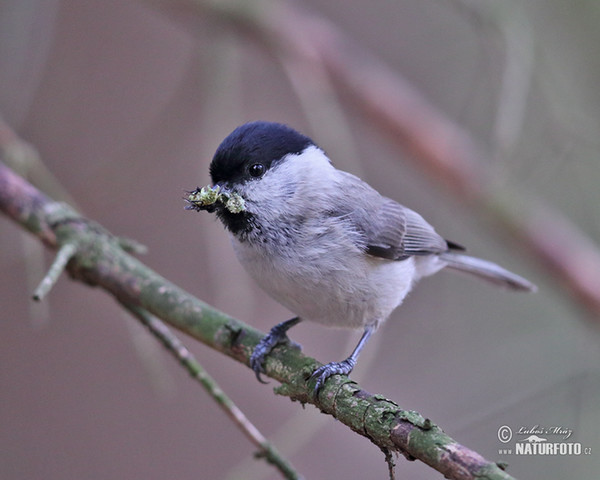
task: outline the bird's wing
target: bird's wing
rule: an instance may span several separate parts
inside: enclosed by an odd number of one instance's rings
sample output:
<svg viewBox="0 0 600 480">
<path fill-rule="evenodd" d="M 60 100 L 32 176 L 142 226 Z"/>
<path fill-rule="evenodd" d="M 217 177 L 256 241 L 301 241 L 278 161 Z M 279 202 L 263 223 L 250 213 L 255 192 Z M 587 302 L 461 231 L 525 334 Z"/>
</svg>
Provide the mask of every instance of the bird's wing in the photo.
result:
<svg viewBox="0 0 600 480">
<path fill-rule="evenodd" d="M 372 218 L 374 222 L 371 229 L 367 233 L 366 241 L 367 247 L 366 252 L 371 255 L 392 260 L 400 260 L 415 255 L 426 255 L 448 251 L 449 246 L 445 239 L 435 232 L 434 228 L 417 213 L 388 198 L 383 197 L 379 210 Z"/>
<path fill-rule="evenodd" d="M 460 246 L 448 243 L 445 239 L 435 232 L 434 228 L 417 213 L 388 198 L 382 196 L 367 184 L 353 175 L 347 174 L 343 182 L 344 193 L 341 198 L 344 198 L 338 208 L 338 214 L 344 212 L 343 216 L 352 223 L 354 228 L 360 235 L 360 246 L 370 255 L 391 260 L 401 260 L 414 255 L 425 255 L 444 252 L 451 248 L 460 248 Z M 347 195 L 353 196 L 350 200 Z"/>
</svg>

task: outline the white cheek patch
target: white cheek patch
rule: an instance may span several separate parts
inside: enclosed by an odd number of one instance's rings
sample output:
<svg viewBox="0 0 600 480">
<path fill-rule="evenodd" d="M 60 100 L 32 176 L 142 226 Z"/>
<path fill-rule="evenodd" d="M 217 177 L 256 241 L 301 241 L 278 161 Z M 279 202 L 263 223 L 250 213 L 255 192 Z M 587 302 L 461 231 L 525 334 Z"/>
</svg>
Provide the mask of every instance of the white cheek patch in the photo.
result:
<svg viewBox="0 0 600 480">
<path fill-rule="evenodd" d="M 321 149 L 312 144 L 299 154 L 289 154 L 264 175 L 262 182 L 283 182 L 306 181 L 312 179 L 323 181 L 323 175 L 329 176 L 335 172 L 328 158 Z"/>
<path fill-rule="evenodd" d="M 274 205 L 284 213 L 291 208 L 293 210 L 295 206 L 289 204 L 290 200 L 297 195 L 307 196 L 306 201 L 297 202 L 305 207 L 312 203 L 311 195 L 318 196 L 318 190 L 329 184 L 327 177 L 333 176 L 335 171 L 328 158 L 321 149 L 312 144 L 299 154 L 289 154 L 265 173 L 263 177 L 254 181 L 248 181 L 241 192 L 245 200 L 261 206 L 261 214 L 269 214 L 269 210 L 274 214 Z M 310 189 L 314 183 L 314 190 Z"/>
</svg>

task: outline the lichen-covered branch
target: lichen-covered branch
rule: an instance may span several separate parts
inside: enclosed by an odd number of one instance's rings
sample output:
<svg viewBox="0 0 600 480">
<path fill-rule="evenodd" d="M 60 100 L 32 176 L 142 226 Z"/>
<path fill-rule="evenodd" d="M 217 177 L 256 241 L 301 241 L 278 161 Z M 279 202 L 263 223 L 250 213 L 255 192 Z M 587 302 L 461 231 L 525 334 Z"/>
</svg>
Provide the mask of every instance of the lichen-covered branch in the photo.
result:
<svg viewBox="0 0 600 480">
<path fill-rule="evenodd" d="M 107 291 L 122 303 L 141 308 L 194 338 L 248 366 L 250 355 L 263 334 L 255 329 L 214 309 L 165 279 L 123 250 L 121 241 L 99 225 L 79 215 L 65 204 L 54 202 L 0 162 L 0 211 L 39 238 L 52 248 L 59 249 L 65 245 L 77 245 L 76 251 L 71 253 L 66 269 L 72 278 Z M 450 478 L 461 479 L 511 479 L 499 466 L 456 442 L 430 421 L 415 412 L 403 410 L 392 401 L 366 392 L 345 376 L 335 376 L 328 380 L 317 399 L 313 397 L 314 380 L 309 380 L 310 375 L 319 364 L 316 360 L 305 356 L 295 346 L 285 345 L 276 348 L 265 363 L 266 374 L 282 383 L 276 392 L 304 403 L 311 403 L 367 438 L 385 452 L 400 452 L 408 458 L 421 460 Z"/>
</svg>

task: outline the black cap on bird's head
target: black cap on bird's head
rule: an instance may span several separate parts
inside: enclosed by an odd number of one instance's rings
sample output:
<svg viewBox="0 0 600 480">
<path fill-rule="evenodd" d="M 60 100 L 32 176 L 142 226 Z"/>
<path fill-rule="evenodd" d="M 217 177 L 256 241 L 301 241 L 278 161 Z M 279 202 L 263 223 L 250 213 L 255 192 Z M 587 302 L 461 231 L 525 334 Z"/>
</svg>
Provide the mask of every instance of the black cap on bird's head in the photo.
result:
<svg viewBox="0 0 600 480">
<path fill-rule="evenodd" d="M 234 183 L 241 183 L 261 176 L 284 157 L 289 154 L 298 154 L 308 147 L 315 144 L 311 139 L 283 124 L 261 121 L 257 121 L 241 125 L 225 138 L 218 148 L 212 160 L 210 167 L 210 173 L 213 184 Z"/>
</svg>

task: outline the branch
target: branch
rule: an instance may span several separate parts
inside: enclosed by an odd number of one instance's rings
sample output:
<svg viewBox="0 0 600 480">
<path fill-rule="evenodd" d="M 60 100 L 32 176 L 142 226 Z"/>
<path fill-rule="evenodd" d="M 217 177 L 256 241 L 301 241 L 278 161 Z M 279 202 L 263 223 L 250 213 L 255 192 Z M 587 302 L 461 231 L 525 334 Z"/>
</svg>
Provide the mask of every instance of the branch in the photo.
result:
<svg viewBox="0 0 600 480">
<path fill-rule="evenodd" d="M 267 51 L 273 52 L 275 57 L 296 63 L 299 70 L 326 72 L 334 86 L 345 94 L 345 98 L 361 111 L 371 125 L 375 125 L 399 149 L 408 153 L 419 169 L 491 220 L 505 232 L 509 232 L 518 244 L 526 248 L 564 285 L 574 301 L 594 315 L 586 317 L 599 321 L 600 315 L 600 250 L 585 234 L 558 212 L 546 207 L 542 201 L 513 192 L 500 194 L 485 166 L 494 163 L 487 160 L 492 156 L 472 136 L 432 104 L 405 79 L 355 42 L 335 25 L 296 3 L 285 0 L 266 0 L 250 3 L 245 0 L 145 0 L 149 3 L 165 6 L 187 5 L 193 14 L 213 16 L 255 40 Z"/>
<path fill-rule="evenodd" d="M 77 250 L 66 265 L 66 269 L 73 279 L 101 288 L 111 294 L 121 303 L 142 309 L 209 346 L 248 366 L 251 353 L 264 334 L 255 329 L 218 311 L 171 283 L 125 252 L 119 240 L 99 225 L 79 215 L 66 205 L 54 202 L 13 172 L 0 162 L 0 211 L 40 238 L 47 246 L 58 249 L 67 244 L 77 245 Z M 449 478 L 458 479 L 511 479 L 497 464 L 486 460 L 479 454 L 459 444 L 428 419 L 415 412 L 403 410 L 393 401 L 366 392 L 345 376 L 332 376 L 323 388 L 318 398 L 313 398 L 314 380 L 310 380 L 310 374 L 320 365 L 317 361 L 302 354 L 297 347 L 286 345 L 276 348 L 266 361 L 264 373 L 280 382 L 277 392 L 303 404 L 310 403 L 370 440 L 389 456 L 389 451 L 401 453 L 410 459 L 420 459 Z"/>
<path fill-rule="evenodd" d="M 128 311 L 149 329 L 149 330 L 182 365 L 194 379 L 198 381 L 207 392 L 234 423 L 259 450 L 256 456 L 265 460 L 276 467 L 286 479 L 297 480 L 302 478 L 289 462 L 283 458 L 274 446 L 261 433 L 225 393 L 216 382 L 206 371 L 187 348 L 183 344 L 168 328 L 164 323 L 141 308 L 130 305 L 122 304 Z"/>
</svg>

